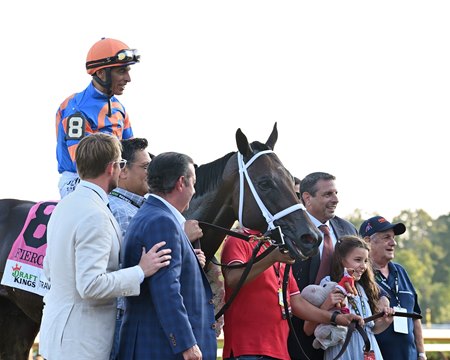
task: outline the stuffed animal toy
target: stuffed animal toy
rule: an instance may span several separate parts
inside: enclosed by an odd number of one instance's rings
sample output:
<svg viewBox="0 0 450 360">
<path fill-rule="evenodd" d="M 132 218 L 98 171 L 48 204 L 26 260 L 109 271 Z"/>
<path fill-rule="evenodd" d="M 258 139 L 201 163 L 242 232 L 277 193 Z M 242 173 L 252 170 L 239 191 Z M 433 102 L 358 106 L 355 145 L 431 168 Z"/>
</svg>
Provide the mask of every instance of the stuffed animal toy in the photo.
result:
<svg viewBox="0 0 450 360">
<path fill-rule="evenodd" d="M 343 326 L 336 326 L 328 324 L 319 324 L 314 331 L 315 338 L 312 345 L 316 350 L 321 348 L 324 350 L 340 343 L 344 342 L 347 332 L 347 327 Z M 336 287 L 338 283 L 329 281 L 319 285 L 308 285 L 302 290 L 301 294 L 305 299 L 316 307 L 320 307 L 327 297 L 329 293 L 333 291 Z"/>
<path fill-rule="evenodd" d="M 337 285 L 337 287 L 344 295 L 353 297 L 358 295 L 357 288 L 356 290 L 354 276 L 353 278 L 354 269 L 346 268 L 344 268 L 344 272 L 343 276 Z"/>
</svg>

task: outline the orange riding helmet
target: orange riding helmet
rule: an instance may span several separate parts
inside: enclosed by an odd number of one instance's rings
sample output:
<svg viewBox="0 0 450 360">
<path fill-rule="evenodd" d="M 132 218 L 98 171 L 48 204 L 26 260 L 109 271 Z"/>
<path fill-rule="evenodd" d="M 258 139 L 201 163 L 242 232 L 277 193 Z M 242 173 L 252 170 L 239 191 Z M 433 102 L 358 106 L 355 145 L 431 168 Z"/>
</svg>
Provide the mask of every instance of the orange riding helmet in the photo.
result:
<svg viewBox="0 0 450 360">
<path fill-rule="evenodd" d="M 135 49 L 131 49 L 124 43 L 118 40 L 107 38 L 102 38 L 91 47 L 87 55 L 86 62 L 86 69 L 88 74 L 94 75 L 96 71 L 105 68 L 123 66 L 131 65 L 139 62 L 140 56 Z"/>
</svg>

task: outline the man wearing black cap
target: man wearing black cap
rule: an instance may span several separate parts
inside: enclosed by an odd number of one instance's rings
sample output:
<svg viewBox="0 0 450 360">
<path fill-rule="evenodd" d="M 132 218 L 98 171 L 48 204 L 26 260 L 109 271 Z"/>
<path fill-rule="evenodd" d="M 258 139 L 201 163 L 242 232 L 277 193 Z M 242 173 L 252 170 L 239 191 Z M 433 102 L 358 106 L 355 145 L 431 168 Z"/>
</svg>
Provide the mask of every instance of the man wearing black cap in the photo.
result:
<svg viewBox="0 0 450 360">
<path fill-rule="evenodd" d="M 405 269 L 400 264 L 392 262 L 394 258 L 396 245 L 395 236 L 403 234 L 406 230 L 405 224 L 401 223 L 392 224 L 383 217 L 375 216 L 363 222 L 358 233 L 371 245 L 370 255 L 372 260 L 376 280 L 382 289 L 386 291 L 390 298 L 390 306 L 394 308 L 396 312 L 421 313 L 416 292 Z M 421 322 L 417 319 L 394 317 L 394 322 L 383 332 L 376 336 L 380 348 L 384 359 L 397 359 L 401 360 L 418 359 L 422 360 L 427 358 L 424 349 Z"/>
</svg>

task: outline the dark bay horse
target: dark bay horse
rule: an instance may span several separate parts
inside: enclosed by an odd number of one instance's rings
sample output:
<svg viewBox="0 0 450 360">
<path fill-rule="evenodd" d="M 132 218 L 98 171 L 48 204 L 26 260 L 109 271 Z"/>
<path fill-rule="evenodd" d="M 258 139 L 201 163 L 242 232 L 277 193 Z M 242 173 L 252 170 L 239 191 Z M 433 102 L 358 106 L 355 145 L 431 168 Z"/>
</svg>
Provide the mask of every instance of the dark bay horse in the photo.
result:
<svg viewBox="0 0 450 360">
<path fill-rule="evenodd" d="M 186 217 L 213 224 L 229 229 L 237 219 L 245 226 L 262 232 L 278 226 L 281 228 L 288 250 L 295 259 L 303 260 L 315 254 L 322 238 L 317 230 L 310 222 L 298 201 L 294 188 L 294 180 L 273 151 L 278 135 L 276 124 L 266 143 L 256 142 L 250 143 L 239 128 L 236 133 L 237 152 L 232 152 L 210 163 L 200 166 L 196 170 L 197 183 L 195 196 L 192 200 L 188 211 L 184 214 Z M 11 359 L 27 359 L 29 351 L 39 330 L 43 304 L 41 296 L 21 290 L 0 285 L 0 360 Z M 21 231 L 28 213 L 34 202 L 4 198 L 0 203 L 0 278 L 2 277 L 6 261 L 13 243 Z M 208 260 L 212 259 L 224 239 L 224 234 L 207 228 L 201 240 L 201 246 Z"/>
<path fill-rule="evenodd" d="M 273 151 L 278 135 L 276 123 L 266 143 L 256 141 L 249 143 L 246 137 L 239 128 L 236 133 L 236 141 L 239 152 L 232 152 L 213 162 L 201 166 L 196 169 L 197 182 L 196 187 L 196 193 L 185 216 L 189 218 L 211 223 L 229 229 L 237 219 L 244 226 L 264 233 L 275 226 L 280 226 L 285 238 L 286 244 L 291 256 L 299 260 L 303 260 L 315 254 L 322 238 L 317 230 L 312 224 L 299 202 L 294 187 L 294 179 Z M 208 228 L 204 233 L 201 246 L 208 260 L 212 258 L 222 243 L 224 235 Z"/>
</svg>

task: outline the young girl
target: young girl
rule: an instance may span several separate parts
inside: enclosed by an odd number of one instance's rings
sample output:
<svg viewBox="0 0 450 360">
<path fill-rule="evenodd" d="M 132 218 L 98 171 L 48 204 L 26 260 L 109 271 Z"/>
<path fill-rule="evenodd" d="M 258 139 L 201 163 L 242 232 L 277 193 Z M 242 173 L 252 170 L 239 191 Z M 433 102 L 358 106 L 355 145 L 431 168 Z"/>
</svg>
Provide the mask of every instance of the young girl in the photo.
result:
<svg viewBox="0 0 450 360">
<path fill-rule="evenodd" d="M 353 274 L 357 295 L 353 297 L 348 296 L 348 306 L 350 312 L 365 318 L 382 311 L 386 314 L 384 316 L 375 320 L 365 324 L 364 328 L 371 343 L 371 347 L 377 360 L 383 359 L 374 335 L 383 331 L 392 323 L 394 310 L 390 308 L 388 299 L 384 296 L 380 296 L 380 292 L 375 280 L 369 259 L 369 253 L 370 247 L 364 240 L 356 236 L 343 236 L 337 242 L 334 251 L 332 262 L 331 279 L 328 276 L 321 281 L 332 281 L 339 282 L 344 273 L 345 269 L 353 270 Z M 347 360 L 364 359 L 364 342 L 358 331 L 354 331 L 350 341 L 346 350 L 340 359 Z M 334 290 L 329 296 L 321 308 L 330 310 L 343 300 L 343 294 L 338 290 Z M 342 343 L 325 350 L 324 360 L 332 360 L 341 351 Z M 306 334 L 312 335 L 317 324 L 311 322 L 305 321 L 304 330 Z"/>
</svg>

